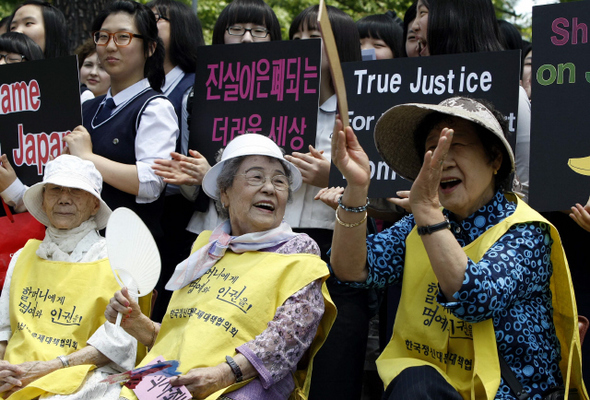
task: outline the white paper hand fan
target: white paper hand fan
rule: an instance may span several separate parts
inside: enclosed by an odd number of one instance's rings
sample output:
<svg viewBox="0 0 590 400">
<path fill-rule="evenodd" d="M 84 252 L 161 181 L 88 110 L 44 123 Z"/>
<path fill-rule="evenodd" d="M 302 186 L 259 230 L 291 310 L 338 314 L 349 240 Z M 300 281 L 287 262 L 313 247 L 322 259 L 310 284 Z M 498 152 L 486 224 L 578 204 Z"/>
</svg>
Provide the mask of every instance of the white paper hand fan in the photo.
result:
<svg viewBox="0 0 590 400">
<path fill-rule="evenodd" d="M 106 227 L 106 236 L 107 250 L 111 267 L 116 279 L 121 287 L 127 287 L 130 294 L 136 298 L 144 296 L 152 292 L 159 278 L 161 270 L 161 264 L 159 252 L 154 239 L 149 230 L 137 214 L 128 208 L 120 207 L 111 214 Z M 120 325 L 122 314 L 118 314 L 116 322 L 117 329 Z"/>
</svg>

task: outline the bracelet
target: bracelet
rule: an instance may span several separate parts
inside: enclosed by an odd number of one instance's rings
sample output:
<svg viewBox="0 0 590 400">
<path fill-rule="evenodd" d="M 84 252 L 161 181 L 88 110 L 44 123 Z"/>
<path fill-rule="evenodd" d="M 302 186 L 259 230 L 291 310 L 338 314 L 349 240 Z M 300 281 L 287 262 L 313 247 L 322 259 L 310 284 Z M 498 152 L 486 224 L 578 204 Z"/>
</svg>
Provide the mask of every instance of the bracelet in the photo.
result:
<svg viewBox="0 0 590 400">
<path fill-rule="evenodd" d="M 64 368 L 66 368 L 70 366 L 69 361 L 67 357 L 68 356 L 60 355 L 56 357 L 61 361 L 63 369 Z"/>
<path fill-rule="evenodd" d="M 243 376 L 242 372 L 240 368 L 233 358 L 229 356 L 226 356 L 226 362 L 227 362 L 236 378 L 236 383 L 243 381 Z"/>
<path fill-rule="evenodd" d="M 445 229 L 450 229 L 451 225 L 447 217 L 445 215 L 445 221 L 442 222 L 437 224 L 425 226 L 418 227 L 417 230 L 418 235 L 422 236 L 423 235 L 431 234 L 437 231 Z"/>
<path fill-rule="evenodd" d="M 357 213 L 366 211 L 367 207 L 369 206 L 370 202 L 368 196 L 367 199 L 366 203 L 364 206 L 354 207 L 348 207 L 344 205 L 343 206 L 342 199 L 343 195 L 341 195 L 338 199 L 338 206 L 346 211 L 351 212 Z"/>
<path fill-rule="evenodd" d="M 340 225 L 345 227 L 348 228 L 352 228 L 356 227 L 360 225 L 364 222 L 366 221 L 368 213 L 365 210 L 365 214 L 362 220 L 358 222 L 354 223 L 348 223 L 341 221 L 339 217 L 338 216 L 338 207 L 335 211 L 335 214 L 336 220 Z"/>
</svg>

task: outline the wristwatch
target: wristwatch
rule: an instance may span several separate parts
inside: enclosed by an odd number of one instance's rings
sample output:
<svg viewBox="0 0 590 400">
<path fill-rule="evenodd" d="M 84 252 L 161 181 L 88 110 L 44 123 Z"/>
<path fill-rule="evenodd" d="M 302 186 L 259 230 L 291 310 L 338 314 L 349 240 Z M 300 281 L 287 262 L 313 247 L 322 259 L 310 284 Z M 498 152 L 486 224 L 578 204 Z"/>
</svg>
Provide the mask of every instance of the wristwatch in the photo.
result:
<svg viewBox="0 0 590 400">
<path fill-rule="evenodd" d="M 417 227 L 417 232 L 419 236 L 431 234 L 437 231 L 445 229 L 450 229 L 451 225 L 447 217 L 445 215 L 445 221 L 442 222 L 437 224 Z"/>
</svg>

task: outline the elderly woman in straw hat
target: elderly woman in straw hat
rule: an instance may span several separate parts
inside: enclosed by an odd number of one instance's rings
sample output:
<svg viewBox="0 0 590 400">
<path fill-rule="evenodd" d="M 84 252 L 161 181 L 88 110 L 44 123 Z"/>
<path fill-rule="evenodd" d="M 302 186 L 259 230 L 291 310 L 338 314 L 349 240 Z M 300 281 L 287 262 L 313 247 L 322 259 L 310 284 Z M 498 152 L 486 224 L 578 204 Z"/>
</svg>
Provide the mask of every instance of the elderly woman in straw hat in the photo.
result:
<svg viewBox="0 0 590 400">
<path fill-rule="evenodd" d="M 281 150 L 270 138 L 256 134 L 243 134 L 232 140 L 223 152 L 221 161 L 209 170 L 203 180 L 202 187 L 206 194 L 219 202 L 228 219 L 214 230 L 201 233 L 193 246 L 193 254 L 178 265 L 166 288 L 174 291 L 162 324 L 156 324 L 140 313 L 136 304 L 124 290 L 116 293 L 105 313 L 108 320 L 114 321 L 118 312 L 126 315 L 121 325 L 129 333 L 151 349 L 140 365 L 144 365 L 161 355 L 166 359 L 178 359 L 182 376 L 171 379 L 172 386 L 185 385 L 195 398 L 260 399 L 288 399 L 292 392 L 305 399 L 309 389 L 311 360 L 325 338 L 335 316 L 335 311 L 323 283 L 328 275 L 327 265 L 321 261 L 317 244 L 307 235 L 294 233 L 283 219 L 286 206 L 292 192 L 301 186 L 302 178 L 298 169 L 284 158 Z M 121 398 L 134 399 L 134 393 L 124 388 Z"/>
<path fill-rule="evenodd" d="M 375 142 L 382 157 L 397 173 L 413 182 L 409 198 L 412 214 L 379 234 L 365 237 L 366 204 L 370 175 L 369 160 L 349 127 L 337 133 L 333 141 L 332 159 L 348 183 L 339 203 L 331 256 L 331 267 L 339 279 L 361 287 L 380 287 L 402 283 L 402 294 L 391 340 L 376 363 L 386 389 L 384 399 L 515 399 L 518 391 L 540 400 L 552 388 L 566 383 L 586 395 L 580 373 L 581 366 L 576 312 L 569 273 L 558 233 L 539 214 L 504 189 L 514 165 L 513 153 L 505 137 L 504 119 L 485 102 L 456 96 L 437 105 L 407 104 L 394 107 L 382 116 L 375 128 Z M 510 374 L 524 389 L 506 384 Z M 508 366 L 501 372 L 501 360 Z"/>
<path fill-rule="evenodd" d="M 61 399 L 102 399 L 117 398 L 119 389 L 100 382 L 108 375 L 133 368 L 136 355 L 136 340 L 124 333 L 113 339 L 113 325 L 106 321 L 103 313 L 114 290 L 119 288 L 108 263 L 105 239 L 97 231 L 105 227 L 111 211 L 101 198 L 102 178 L 92 163 L 70 155 L 61 155 L 46 165 L 43 181 L 28 188 L 24 195 L 24 203 L 31 214 L 47 227 L 44 241 L 31 240 L 12 257 L 0 299 L 0 351 L 3 359 L 0 363 L 0 392 L 4 398 L 16 399 L 53 398 L 55 394 Z"/>
</svg>

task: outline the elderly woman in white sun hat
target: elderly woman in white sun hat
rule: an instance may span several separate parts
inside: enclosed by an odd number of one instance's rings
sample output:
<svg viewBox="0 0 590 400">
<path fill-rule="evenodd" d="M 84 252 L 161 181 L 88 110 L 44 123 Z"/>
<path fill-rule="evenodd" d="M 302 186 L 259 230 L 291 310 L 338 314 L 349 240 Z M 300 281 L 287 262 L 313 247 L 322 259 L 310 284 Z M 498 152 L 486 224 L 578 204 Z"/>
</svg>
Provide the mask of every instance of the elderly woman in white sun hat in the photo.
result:
<svg viewBox="0 0 590 400">
<path fill-rule="evenodd" d="M 292 191 L 300 187 L 302 180 L 299 170 L 284 158 L 281 150 L 270 138 L 257 134 L 243 134 L 232 140 L 223 152 L 221 161 L 209 170 L 203 179 L 202 188 L 212 199 L 219 200 L 228 219 L 214 230 L 201 233 L 193 246 L 193 255 L 178 265 L 165 289 L 175 290 L 161 325 L 156 324 L 140 313 L 136 304 L 124 290 L 116 293 L 105 313 L 109 321 L 115 321 L 118 311 L 130 316 L 120 325 L 151 350 L 140 365 L 144 365 L 160 355 L 167 359 L 179 359 L 182 376 L 171 379 L 172 386 L 185 385 L 195 398 L 271 400 L 287 399 L 293 392 L 305 399 L 309 389 L 311 360 L 325 338 L 336 314 L 323 283 L 328 275 L 327 265 L 320 259 L 317 244 L 305 234 L 295 234 L 283 219 L 286 205 Z M 120 397 L 135 400 L 133 392 L 124 388 Z"/>
<path fill-rule="evenodd" d="M 400 175 L 413 181 L 409 198 L 412 214 L 379 234 L 366 236 L 366 200 L 370 177 L 369 161 L 351 129 L 342 130 L 334 137 L 332 156 L 334 163 L 347 179 L 347 185 L 337 210 L 337 221 L 332 245 L 331 266 L 339 279 L 357 287 L 382 287 L 401 283 L 402 293 L 391 340 L 377 361 L 378 370 L 386 388 L 385 399 L 516 399 L 523 395 L 539 400 L 561 385 L 571 385 L 585 400 L 587 396 L 581 377 L 581 364 L 577 317 L 570 276 L 558 233 L 545 219 L 514 195 L 504 190 L 514 166 L 514 156 L 505 136 L 505 119 L 488 102 L 455 96 L 438 104 L 405 104 L 393 107 L 380 118 L 375 128 L 375 143 L 384 160 Z M 511 375 L 522 385 L 522 390 L 506 383 Z M 506 368 L 500 368 L 501 359 L 505 361 Z"/>
<path fill-rule="evenodd" d="M 0 382 L 0 392 L 5 399 L 49 399 L 57 396 L 61 399 L 116 399 L 120 390 L 117 386 L 98 382 L 108 375 L 134 368 L 136 354 L 136 341 L 124 332 L 113 339 L 114 325 L 106 321 L 103 313 L 113 292 L 119 288 L 108 263 L 105 239 L 97 231 L 105 227 L 111 211 L 101 198 L 102 177 L 92 163 L 70 155 L 61 155 L 46 165 L 43 181 L 28 188 L 24 195 L 24 203 L 31 214 L 48 228 L 43 241 L 31 240 L 12 257 L 0 299 Z"/>
</svg>

